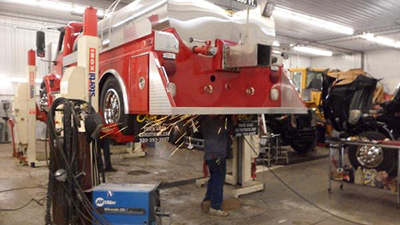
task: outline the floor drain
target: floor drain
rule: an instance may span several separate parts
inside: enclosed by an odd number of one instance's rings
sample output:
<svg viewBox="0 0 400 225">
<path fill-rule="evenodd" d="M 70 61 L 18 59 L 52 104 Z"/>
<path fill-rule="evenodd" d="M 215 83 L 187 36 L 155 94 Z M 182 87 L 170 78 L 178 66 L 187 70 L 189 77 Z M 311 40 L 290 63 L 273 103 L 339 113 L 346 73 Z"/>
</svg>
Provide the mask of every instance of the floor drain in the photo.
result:
<svg viewBox="0 0 400 225">
<path fill-rule="evenodd" d="M 133 171 L 129 171 L 128 174 L 129 175 L 145 175 L 149 174 L 149 172 L 141 170 L 137 170 Z"/>
</svg>

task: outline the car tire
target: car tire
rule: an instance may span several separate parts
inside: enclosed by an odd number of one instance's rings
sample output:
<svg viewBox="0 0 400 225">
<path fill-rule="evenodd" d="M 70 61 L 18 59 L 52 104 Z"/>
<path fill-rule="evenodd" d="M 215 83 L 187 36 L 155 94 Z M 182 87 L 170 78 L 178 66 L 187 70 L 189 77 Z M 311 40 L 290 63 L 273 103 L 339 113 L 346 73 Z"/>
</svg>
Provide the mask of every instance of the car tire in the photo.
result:
<svg viewBox="0 0 400 225">
<path fill-rule="evenodd" d="M 316 138 L 313 140 L 309 141 L 300 143 L 292 144 L 291 146 L 297 153 L 302 154 L 306 154 L 310 151 L 314 150 L 316 148 L 317 142 L 317 138 Z"/>
<path fill-rule="evenodd" d="M 367 167 L 361 164 L 357 156 L 357 149 L 361 147 L 353 146 L 349 146 L 348 150 L 349 160 L 352 166 L 356 169 L 359 167 L 364 168 L 371 169 L 375 169 L 378 171 L 385 171 L 389 174 L 392 175 L 396 175 L 397 173 L 396 168 L 397 170 L 397 151 L 395 151 L 388 149 L 382 149 L 383 159 L 381 163 L 377 166 L 373 167 Z M 387 138 L 384 134 L 377 132 L 373 131 L 369 131 L 359 134 L 358 136 L 367 138 L 370 140 L 383 140 Z"/>
<path fill-rule="evenodd" d="M 382 149 L 383 159 L 381 163 L 377 166 L 371 167 L 367 167 L 363 165 L 360 162 L 357 155 L 357 150 L 362 147 L 353 146 L 349 146 L 348 149 L 348 154 L 349 160 L 354 169 L 357 169 L 358 167 L 370 169 L 375 169 L 379 172 L 380 171 L 385 171 L 389 174 L 392 175 L 396 175 L 397 173 L 397 151 L 395 151 L 388 149 Z M 369 132 L 365 132 L 358 135 L 358 136 L 367 138 L 370 140 L 383 140 L 388 137 L 383 134 L 378 132 L 370 131 Z"/>
</svg>

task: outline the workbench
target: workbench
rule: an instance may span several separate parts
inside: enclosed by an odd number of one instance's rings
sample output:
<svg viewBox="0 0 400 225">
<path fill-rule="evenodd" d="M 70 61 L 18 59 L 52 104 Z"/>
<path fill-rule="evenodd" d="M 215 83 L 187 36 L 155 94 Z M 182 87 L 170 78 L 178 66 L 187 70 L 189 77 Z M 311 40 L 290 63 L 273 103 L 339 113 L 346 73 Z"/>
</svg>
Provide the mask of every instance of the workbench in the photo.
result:
<svg viewBox="0 0 400 225">
<path fill-rule="evenodd" d="M 330 194 L 332 190 L 332 162 L 335 151 L 338 151 L 339 158 L 338 159 L 338 168 L 344 168 L 344 159 L 345 149 L 349 146 L 372 146 L 384 148 L 385 150 L 398 151 L 398 157 L 397 155 L 398 160 L 397 179 L 397 204 L 400 204 L 400 189 L 399 191 L 400 185 L 400 141 L 350 141 L 343 139 L 336 138 L 334 139 L 329 139 L 325 142 L 330 145 L 329 146 L 329 177 L 328 190 Z M 342 190 L 345 182 L 342 179 L 340 182 L 340 189 Z M 362 186 L 369 187 L 365 185 L 360 185 L 349 183 L 347 184 L 353 185 Z"/>
</svg>

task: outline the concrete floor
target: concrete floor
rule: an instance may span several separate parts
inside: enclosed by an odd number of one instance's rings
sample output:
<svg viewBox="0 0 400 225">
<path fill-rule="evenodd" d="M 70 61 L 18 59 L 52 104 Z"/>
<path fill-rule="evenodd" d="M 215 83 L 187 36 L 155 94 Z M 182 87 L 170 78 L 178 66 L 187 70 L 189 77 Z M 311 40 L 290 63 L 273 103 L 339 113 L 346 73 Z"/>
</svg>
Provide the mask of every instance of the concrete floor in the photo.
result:
<svg viewBox="0 0 400 225">
<path fill-rule="evenodd" d="M 202 152 L 195 151 L 179 150 L 173 157 L 167 158 L 175 148 L 167 144 L 159 143 L 156 149 L 149 149 L 146 158 L 121 160 L 118 153 L 112 155 L 112 162 L 119 172 L 107 174 L 108 182 L 117 183 L 153 183 L 157 181 L 163 181 L 165 186 L 161 191 L 162 205 L 165 210 L 172 213 L 171 223 L 176 225 L 207 224 L 258 224 L 331 225 L 335 224 L 346 225 L 355 224 L 337 218 L 316 208 L 291 192 L 269 172 L 258 173 L 257 180 L 265 183 L 265 191 L 244 196 L 239 198 L 242 204 L 241 208 L 230 212 L 230 216 L 226 218 L 216 218 L 200 212 L 200 202 L 204 195 L 206 188 L 196 188 L 193 183 L 194 179 L 202 177 Z M 332 195 L 327 193 L 327 172 L 328 158 L 305 162 L 278 168 L 273 170 L 291 187 L 307 199 L 321 207 L 339 216 L 359 223 L 373 225 L 400 224 L 400 214 L 396 202 L 395 195 L 381 190 L 347 185 L 343 191 L 339 190 L 338 184 L 334 183 Z M 0 209 L 9 208 L 16 208 L 25 204 L 33 198 L 39 199 L 45 196 L 48 173 L 46 168 L 32 168 L 25 166 L 20 166 L 11 156 L 11 145 L 3 143 L 0 147 Z M 29 206 L 14 212 L 8 212 L 0 211 L 0 225 L 34 225 L 44 224 L 44 207 L 33 201 Z M 23 187 L 37 187 L 37 185 L 44 188 L 28 189 L 10 192 L 1 192 L 7 189 Z M 225 198 L 232 198 L 231 191 L 236 187 L 225 185 Z M 168 224 L 170 220 L 166 218 L 163 223 Z M 319 152 L 327 152 L 320 148 Z"/>
</svg>

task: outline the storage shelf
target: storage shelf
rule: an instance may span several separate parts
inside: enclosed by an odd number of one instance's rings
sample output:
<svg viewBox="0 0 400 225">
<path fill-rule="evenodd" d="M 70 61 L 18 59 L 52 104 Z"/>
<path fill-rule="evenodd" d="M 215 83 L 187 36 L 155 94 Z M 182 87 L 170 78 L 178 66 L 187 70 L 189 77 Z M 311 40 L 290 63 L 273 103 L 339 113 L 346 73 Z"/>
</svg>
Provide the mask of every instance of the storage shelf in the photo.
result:
<svg viewBox="0 0 400 225">
<path fill-rule="evenodd" d="M 390 193 L 394 195 L 397 195 L 397 192 L 393 192 L 390 190 L 385 189 L 372 186 L 358 184 L 352 183 L 347 182 L 338 180 L 331 179 L 331 181 L 335 182 L 336 183 L 340 183 L 342 187 L 346 185 L 360 187 L 369 189 L 373 189 L 378 190 L 382 192 Z M 340 188 L 343 189 L 343 187 Z"/>
</svg>

